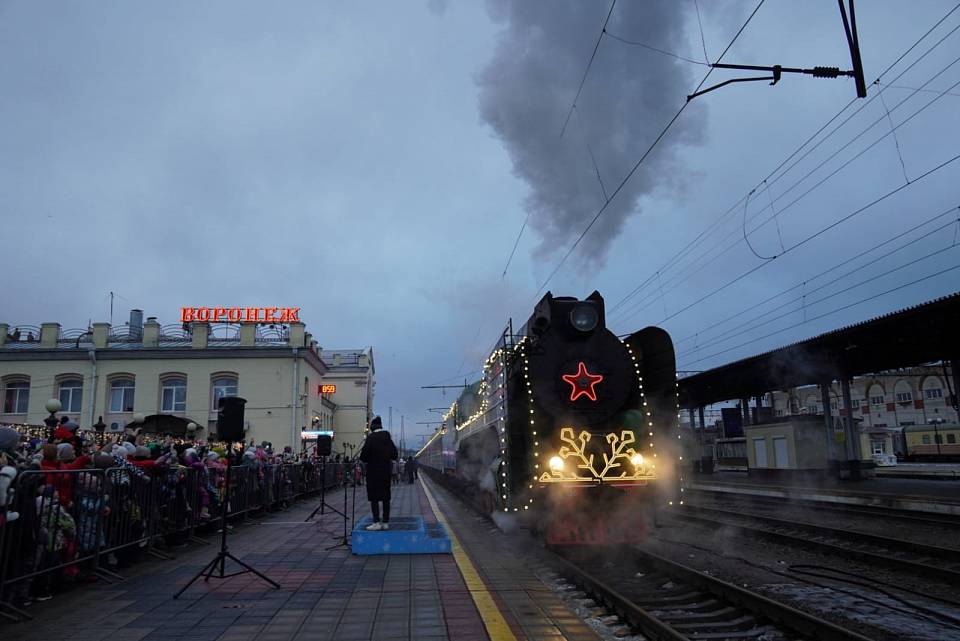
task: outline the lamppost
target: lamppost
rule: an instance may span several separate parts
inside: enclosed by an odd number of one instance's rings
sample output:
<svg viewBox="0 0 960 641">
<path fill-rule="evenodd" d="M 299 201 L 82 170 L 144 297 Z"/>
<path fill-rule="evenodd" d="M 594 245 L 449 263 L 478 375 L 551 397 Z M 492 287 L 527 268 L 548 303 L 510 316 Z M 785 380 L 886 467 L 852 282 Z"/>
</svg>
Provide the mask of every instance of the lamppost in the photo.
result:
<svg viewBox="0 0 960 641">
<path fill-rule="evenodd" d="M 190 421 L 186 426 L 187 434 L 191 440 L 194 439 L 199 426 L 194 422 Z"/>
<path fill-rule="evenodd" d="M 56 413 L 60 411 L 62 406 L 60 400 L 51 397 L 45 404 L 45 409 L 51 414 L 43 420 L 49 430 L 49 442 L 53 442 L 55 430 L 58 424 Z"/>
</svg>

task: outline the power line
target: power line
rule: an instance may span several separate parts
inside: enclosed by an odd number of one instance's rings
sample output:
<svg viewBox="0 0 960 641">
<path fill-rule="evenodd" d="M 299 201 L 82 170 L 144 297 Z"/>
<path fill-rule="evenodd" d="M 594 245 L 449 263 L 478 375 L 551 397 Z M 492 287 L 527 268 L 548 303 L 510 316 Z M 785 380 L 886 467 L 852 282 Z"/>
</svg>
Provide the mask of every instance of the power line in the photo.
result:
<svg viewBox="0 0 960 641">
<path fill-rule="evenodd" d="M 851 100 L 811 135 L 807 138 L 761 181 L 766 191 L 777 181 L 828 139 L 850 120 L 866 108 L 873 99 L 867 101 L 841 123 L 814 145 L 801 157 L 776 178 L 773 177 L 789 163 L 856 102 L 857 98 Z M 661 272 L 669 268 L 685 257 L 711 233 L 732 213 L 736 211 L 747 196 L 743 196 L 726 210 L 717 220 L 700 233 L 657 270 Z M 957 10 L 960 9 L 960 2 L 944 15 L 879 74 L 874 84 L 878 84 L 880 80 L 895 67 Z M 640 293 L 654 279 L 652 274 L 614 305 L 609 313 L 616 312 L 625 302 Z M 899 78 L 937 47 L 959 27 L 959 25 L 944 36 L 898 76 Z"/>
<path fill-rule="evenodd" d="M 754 330 L 793 314 L 795 310 L 786 311 L 750 326 L 754 322 L 770 314 L 799 301 L 804 297 L 797 297 L 775 309 L 771 310 L 744 324 L 727 331 L 705 344 L 697 346 L 696 350 L 689 350 L 679 355 L 687 355 L 694 351 L 698 351 L 704 347 L 717 345 L 737 336 Z M 804 300 L 804 306 L 812 306 L 818 304 L 876 280 L 884 277 L 955 248 L 955 246 L 951 244 L 878 274 L 873 275 L 854 284 L 811 301 Z M 825 284 L 821 287 L 832 285 L 863 268 L 895 253 L 904 247 L 894 250 Z M 928 233 L 926 237 L 953 225 L 954 220 Z M 955 206 L 950 211 L 956 210 Z"/>
<path fill-rule="evenodd" d="M 757 231 L 767 225 L 771 220 L 775 220 L 778 214 L 781 214 L 790 208 L 822 185 L 834 176 L 865 154 L 889 135 L 894 135 L 896 130 L 905 125 L 916 116 L 920 114 L 935 102 L 941 98 L 951 89 L 957 86 L 960 82 L 958 82 L 942 92 L 894 127 L 888 132 L 872 142 L 872 143 L 836 168 L 803 193 L 788 204 L 778 212 L 774 209 L 771 210 L 775 213 L 753 229 L 750 233 Z M 884 120 L 884 116 L 881 116 L 872 123 L 844 145 L 790 186 L 784 193 L 779 196 L 775 200 L 781 199 L 789 193 L 796 187 L 808 178 L 817 170 L 821 168 L 828 162 L 834 158 L 878 124 Z M 689 279 L 694 274 L 722 256 L 723 255 L 734 248 L 737 244 L 733 244 L 728 246 L 718 254 L 712 257 L 699 267 L 694 266 L 708 254 L 704 253 L 686 268 L 686 275 L 682 272 L 673 277 L 673 281 L 672 285 L 677 285 Z M 655 301 L 655 297 L 652 292 L 628 310 L 619 312 L 623 316 L 627 316 L 634 315 L 640 311 L 649 307 Z M 955 64 L 960 61 L 960 57 L 958 57 L 935 74 L 924 83 L 924 85 L 928 84 L 933 81 L 940 75 Z M 731 230 L 727 235 L 707 251 L 708 253 L 735 234 L 735 230 Z M 915 92 L 906 98 L 905 98 L 894 107 L 895 110 L 904 104 L 917 93 Z M 760 216 L 767 208 L 767 206 L 759 211 L 749 221 L 754 220 Z M 951 34 L 960 28 L 960 24 L 950 32 Z M 751 246 L 751 251 L 759 258 L 765 258 L 754 252 Z M 774 182 L 782 177 L 787 174 L 782 174 Z M 929 54 L 932 48 L 923 55 Z M 754 192 L 750 192 L 747 197 L 748 198 Z M 771 207 L 774 200 L 771 197 Z M 878 92 L 871 100 L 879 95 Z M 647 300 L 647 304 L 640 307 Z M 746 231 L 744 228 L 744 236 L 746 236 Z M 944 42 L 942 38 L 940 42 Z M 831 134 L 838 130 L 836 129 Z M 749 247 L 749 241 L 747 243 Z"/>
<path fill-rule="evenodd" d="M 649 155 L 653 151 L 685 109 L 689 103 L 685 101 L 678 110 L 605 202 L 596 213 L 577 239 L 564 255 L 547 278 L 540 286 L 537 291 L 538 296 L 576 248 L 585 236 L 631 178 Z M 718 58 L 718 62 L 724 57 L 748 25 L 763 4 L 765 0 L 760 0 L 756 6 Z M 712 67 L 698 84 L 695 90 L 699 90 L 705 83 L 713 71 Z"/>
<path fill-rule="evenodd" d="M 616 3 L 616 0 L 613 0 L 603 24 L 601 31 L 598 37 L 586 68 L 584 72 L 560 133 L 560 138 L 562 139 L 585 82 L 598 50 L 608 23 Z"/>
<path fill-rule="evenodd" d="M 530 218 L 530 213 L 528 211 L 508 258 L 502 273 L 501 280 L 505 278 L 509 267 L 511 263 L 523 234 Z"/>
<path fill-rule="evenodd" d="M 693 59 L 637 41 L 630 40 L 611 33 L 605 30 L 605 35 L 613 39 L 625 44 L 639 47 L 686 62 L 703 66 L 709 66 L 709 64 Z"/>
<path fill-rule="evenodd" d="M 922 222 L 864 250 L 805 280 L 801 283 L 777 293 L 755 304 L 751 308 L 741 310 L 722 319 L 685 337 L 674 342 L 675 347 L 715 329 L 753 309 L 758 308 L 782 296 L 824 276 L 877 250 L 904 237 L 909 234 L 953 213 L 958 208 L 952 207 Z M 886 257 L 928 237 L 932 234 L 944 228 L 940 227 L 900 246 L 896 249 L 880 257 Z M 875 259 L 847 273 L 844 277 L 875 262 Z M 953 220 L 948 225 L 954 225 Z"/>
<path fill-rule="evenodd" d="M 827 232 L 869 209 L 906 188 L 917 183 L 956 161 L 960 158 L 960 153 L 925 172 L 912 182 L 908 184 L 901 185 L 812 234 L 800 241 L 788 247 L 781 255 L 788 253 L 803 246 Z M 757 265 L 740 274 L 723 285 L 706 294 L 667 317 L 665 321 L 673 318 L 712 297 L 736 283 L 742 280 L 770 263 L 765 262 Z"/>
<path fill-rule="evenodd" d="M 777 330 L 743 343 L 685 363 L 682 366 L 703 361 L 742 347 L 756 344 L 756 342 L 786 331 L 802 326 L 808 322 L 815 321 L 867 302 L 945 274 L 960 269 L 960 263 L 912 281 L 848 304 L 842 306 L 792 325 Z"/>
</svg>

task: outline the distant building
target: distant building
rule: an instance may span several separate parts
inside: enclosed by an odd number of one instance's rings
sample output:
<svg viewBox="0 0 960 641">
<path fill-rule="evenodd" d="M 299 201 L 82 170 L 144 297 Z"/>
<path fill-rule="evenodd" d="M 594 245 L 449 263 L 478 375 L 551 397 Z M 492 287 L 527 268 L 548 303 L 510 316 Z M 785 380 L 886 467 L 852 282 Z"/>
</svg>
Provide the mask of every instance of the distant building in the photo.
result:
<svg viewBox="0 0 960 641">
<path fill-rule="evenodd" d="M 853 378 L 850 386 L 852 414 L 844 406 L 839 383 L 834 383 L 829 390 L 829 406 L 826 410 L 834 419 L 851 414 L 860 428 L 864 445 L 871 445 L 860 450 L 865 459 L 873 453 L 902 453 L 902 427 L 929 424 L 933 422 L 957 423 L 958 416 L 943 368 L 939 365 L 906 368 Z M 825 414 L 820 388 L 816 386 L 805 386 L 772 393 L 772 408 L 775 416 L 808 415 Z M 891 441 L 887 439 L 890 432 L 897 433 L 892 439 L 894 452 L 889 451 Z M 769 394 L 766 403 L 771 406 Z"/>
<path fill-rule="evenodd" d="M 337 432 L 335 437 L 334 448 L 338 453 L 342 453 L 343 443 L 353 445 L 356 452 L 362 442 L 373 414 L 373 400 L 375 384 L 375 368 L 372 348 L 347 350 L 322 350 L 321 357 L 327 368 L 324 380 L 325 384 L 335 385 L 336 391 L 331 393 L 331 397 L 336 406 L 333 417 Z"/>
<path fill-rule="evenodd" d="M 215 439 L 218 398 L 235 395 L 248 399 L 245 411 L 246 441 L 271 442 L 278 450 L 287 445 L 302 448 L 304 431 L 330 431 L 337 449 L 345 442 L 358 446 L 372 405 L 373 371 L 371 350 L 364 352 L 367 365 L 344 368 L 344 358 L 326 363 L 316 342 L 301 322 L 267 324 L 198 322 L 161 326 L 153 316 L 142 322 L 142 312 L 134 310 L 127 325 L 112 328 L 109 323 L 94 323 L 89 330 L 63 330 L 58 323 L 44 323 L 40 328 L 0 326 L 0 423 L 41 425 L 48 414 L 44 407 L 49 398 L 60 399 L 62 415 L 69 415 L 87 430 L 99 425 L 106 431 L 122 431 L 139 413 L 148 419 L 146 424 L 181 433 L 189 422 L 200 426 L 199 436 Z M 336 392 L 324 391 L 324 385 L 336 385 Z"/>
</svg>

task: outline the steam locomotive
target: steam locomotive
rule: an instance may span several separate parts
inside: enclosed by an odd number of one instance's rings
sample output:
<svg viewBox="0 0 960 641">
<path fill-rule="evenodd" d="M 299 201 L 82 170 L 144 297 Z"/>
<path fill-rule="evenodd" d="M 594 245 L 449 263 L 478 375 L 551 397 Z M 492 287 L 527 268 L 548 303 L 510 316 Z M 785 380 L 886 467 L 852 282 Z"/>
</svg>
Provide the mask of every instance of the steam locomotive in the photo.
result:
<svg viewBox="0 0 960 641">
<path fill-rule="evenodd" d="M 597 291 L 582 300 L 547 293 L 521 328 L 515 333 L 511 319 L 485 363 L 483 377 L 464 391 L 444 418 L 444 423 L 417 455 L 419 463 L 432 476 L 460 489 L 493 515 L 516 517 L 533 526 L 553 545 L 628 543 L 641 540 L 658 507 L 679 500 L 679 475 L 673 461 L 678 432 L 675 357 L 671 337 L 661 328 L 649 327 L 621 340 L 605 327 L 604 299 Z"/>
</svg>

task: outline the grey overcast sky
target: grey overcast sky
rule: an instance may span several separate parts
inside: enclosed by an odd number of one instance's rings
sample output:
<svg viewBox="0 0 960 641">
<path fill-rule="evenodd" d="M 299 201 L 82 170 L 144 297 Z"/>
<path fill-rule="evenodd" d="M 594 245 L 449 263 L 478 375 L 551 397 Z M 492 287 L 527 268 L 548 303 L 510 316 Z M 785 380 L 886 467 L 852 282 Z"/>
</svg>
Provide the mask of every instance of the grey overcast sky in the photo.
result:
<svg viewBox="0 0 960 641">
<path fill-rule="evenodd" d="M 610 4 L 601 1 L 435 0 L 416 2 L 45 2 L 1 0 L 0 10 L 0 184 L 4 269 L 0 287 L 0 319 L 13 325 L 57 321 L 69 328 L 108 318 L 108 291 L 118 293 L 116 320 L 134 306 L 171 324 L 181 305 L 300 306 L 309 331 L 327 348 L 374 346 L 377 367 L 376 410 L 405 414 L 409 425 L 436 417 L 424 410 L 452 400 L 420 385 L 471 377 L 510 316 L 525 320 L 544 283 L 556 294 L 585 296 L 596 288 L 607 297 L 609 326 L 621 333 L 660 323 L 675 336 L 681 369 L 700 370 L 958 289 L 957 219 L 960 135 L 960 10 L 955 11 L 889 71 L 884 71 L 957 4 L 949 0 L 860 0 L 857 15 L 863 59 L 871 96 L 856 102 L 852 80 L 787 75 L 775 88 L 763 82 L 732 85 L 694 100 L 551 278 L 564 255 L 705 74 L 704 55 L 714 62 L 756 5 L 756 0 L 699 0 L 700 22 L 693 0 L 617 3 L 568 123 L 564 124 Z M 851 66 L 836 2 L 767 0 L 722 60 L 750 64 Z M 897 192 L 801 246 L 803 239 L 900 187 Z M 837 113 L 831 127 L 778 171 L 779 164 Z M 750 74 L 715 71 L 709 82 Z M 756 266 L 757 270 L 715 294 L 717 289 Z M 516 254 L 503 272 L 522 226 Z M 856 256 L 907 231 L 900 239 Z"/>
</svg>

